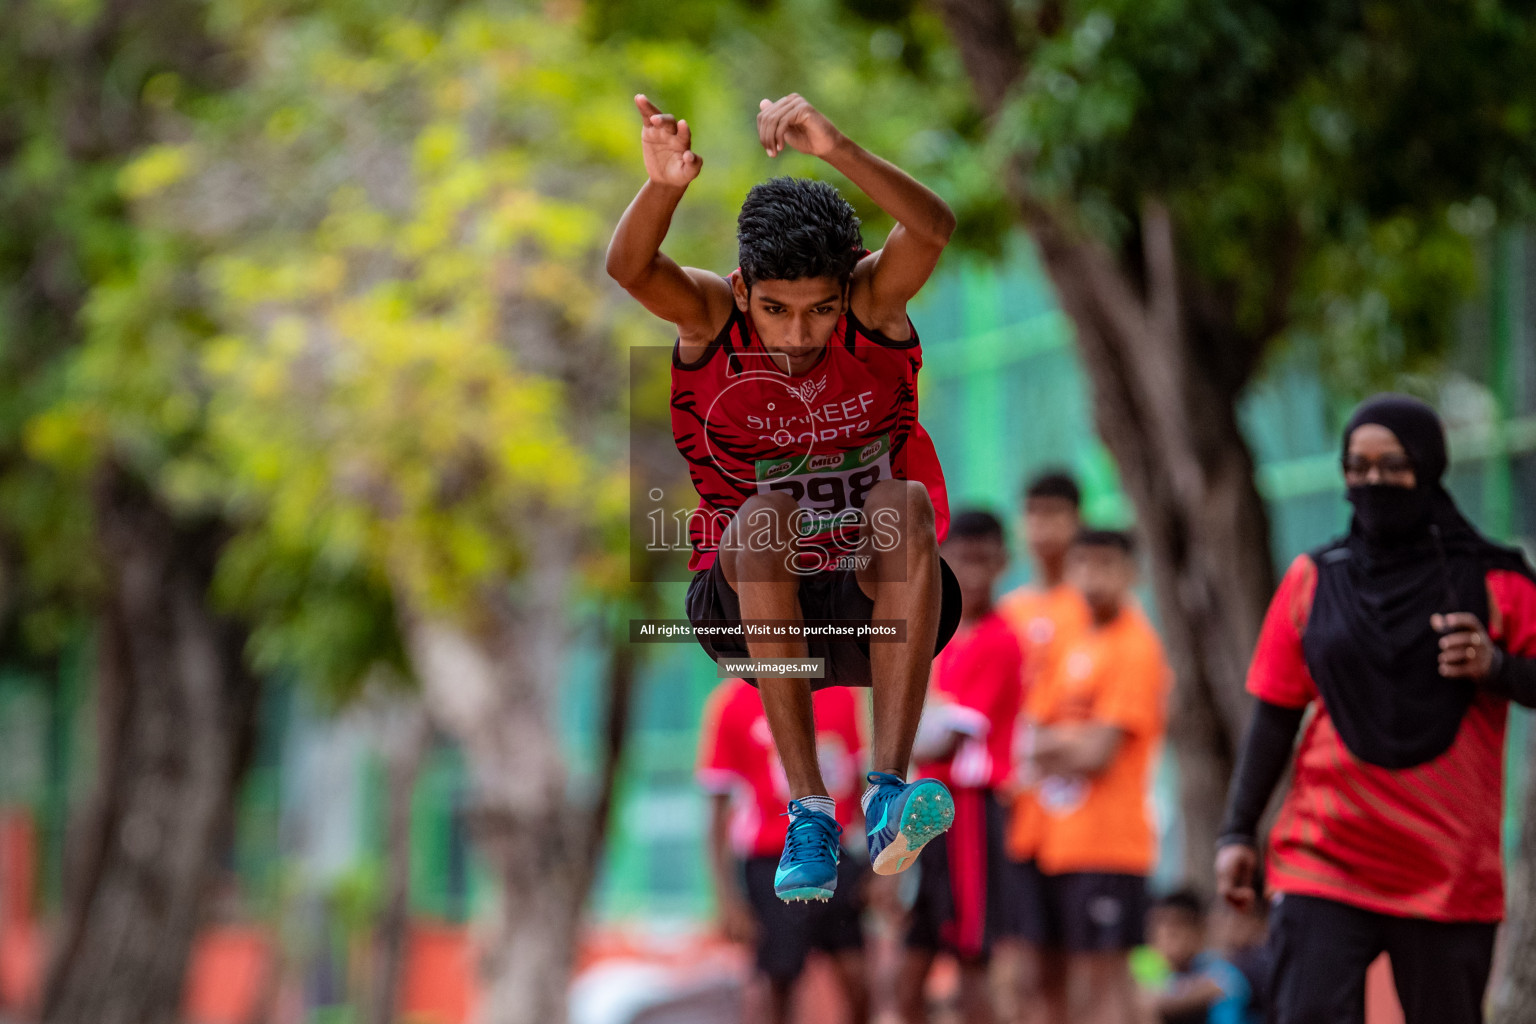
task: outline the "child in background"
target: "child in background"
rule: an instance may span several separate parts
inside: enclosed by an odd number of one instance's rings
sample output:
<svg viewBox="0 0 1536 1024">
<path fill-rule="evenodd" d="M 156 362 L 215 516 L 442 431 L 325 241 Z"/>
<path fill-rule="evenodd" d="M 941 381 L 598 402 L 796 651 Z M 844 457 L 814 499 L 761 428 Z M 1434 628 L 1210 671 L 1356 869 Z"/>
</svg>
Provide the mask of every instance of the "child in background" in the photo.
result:
<svg viewBox="0 0 1536 1024">
<path fill-rule="evenodd" d="M 1148 914 L 1147 926 L 1151 946 L 1165 959 L 1172 973 L 1164 987 L 1147 998 L 1148 1020 L 1154 1024 L 1256 1024 L 1249 1012 L 1252 993 L 1248 981 L 1236 967 L 1207 949 L 1206 915 L 1203 901 L 1197 893 L 1188 889 L 1176 891 L 1155 901 Z"/>
</svg>

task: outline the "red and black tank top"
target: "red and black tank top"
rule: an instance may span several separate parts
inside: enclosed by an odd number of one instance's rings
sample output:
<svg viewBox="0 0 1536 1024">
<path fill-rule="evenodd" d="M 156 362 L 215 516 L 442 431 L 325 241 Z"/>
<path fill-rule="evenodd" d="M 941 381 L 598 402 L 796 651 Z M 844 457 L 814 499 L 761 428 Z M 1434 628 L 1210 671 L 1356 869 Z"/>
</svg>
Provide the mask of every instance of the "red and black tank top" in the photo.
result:
<svg viewBox="0 0 1536 1024">
<path fill-rule="evenodd" d="M 690 519 L 691 571 L 711 567 L 721 535 L 741 505 L 755 492 L 788 491 L 803 511 L 798 526 L 806 569 L 821 570 L 841 567 L 840 556 L 851 553 L 858 531 L 849 528 L 870 489 L 883 479 L 912 479 L 924 483 L 935 510 L 938 540 L 947 536 L 949 513 L 945 481 L 931 440 L 918 421 L 917 376 L 923 362 L 916 331 L 908 341 L 895 341 L 859 323 L 850 311 L 840 318 L 822 357 L 810 371 L 791 377 L 761 343 L 747 315 L 733 307 L 730 319 L 696 362 L 684 364 L 674 346 L 671 380 L 671 418 L 675 444 L 687 461 L 700 504 Z"/>
</svg>

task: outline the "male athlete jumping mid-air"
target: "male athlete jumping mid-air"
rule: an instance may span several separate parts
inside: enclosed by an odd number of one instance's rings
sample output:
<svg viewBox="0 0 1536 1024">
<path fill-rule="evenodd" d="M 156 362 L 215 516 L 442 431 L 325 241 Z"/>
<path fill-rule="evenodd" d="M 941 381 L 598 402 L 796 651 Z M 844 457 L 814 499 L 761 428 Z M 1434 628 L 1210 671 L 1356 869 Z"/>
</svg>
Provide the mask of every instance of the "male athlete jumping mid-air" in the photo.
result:
<svg viewBox="0 0 1536 1024">
<path fill-rule="evenodd" d="M 679 329 L 672 362 L 671 416 L 677 447 L 687 460 L 700 503 L 690 522 L 689 619 L 696 624 L 904 621 L 905 637 L 896 642 L 748 635 L 745 644 L 700 636 L 710 656 L 761 659 L 824 658 L 825 675 L 814 684 L 873 686 L 873 768 L 862 801 L 873 868 L 884 875 L 902 871 L 953 819 L 953 799 L 940 781 L 904 782 L 933 657 L 957 628 L 959 588 L 937 554 L 950 518 L 943 478 L 930 438 L 917 422 L 917 376 L 922 354 L 905 306 L 928 279 L 955 225 L 953 213 L 938 196 L 898 168 L 858 147 L 801 96 L 793 95 L 761 103 L 757 121 L 761 143 L 771 158 L 786 146 L 819 157 L 844 174 L 897 222 L 881 251 L 865 251 L 852 207 L 827 183 L 780 176 L 752 188 L 738 218 L 739 267 L 728 276 L 680 266 L 658 250 L 685 189 L 701 170 L 688 125 L 636 95 L 647 180 L 621 219 L 608 250 L 607 270 L 638 302 Z M 840 829 L 818 767 L 810 679 L 759 675 L 755 681 L 789 784 L 789 832 L 774 888 L 785 901 L 829 898 L 836 885 Z"/>
</svg>

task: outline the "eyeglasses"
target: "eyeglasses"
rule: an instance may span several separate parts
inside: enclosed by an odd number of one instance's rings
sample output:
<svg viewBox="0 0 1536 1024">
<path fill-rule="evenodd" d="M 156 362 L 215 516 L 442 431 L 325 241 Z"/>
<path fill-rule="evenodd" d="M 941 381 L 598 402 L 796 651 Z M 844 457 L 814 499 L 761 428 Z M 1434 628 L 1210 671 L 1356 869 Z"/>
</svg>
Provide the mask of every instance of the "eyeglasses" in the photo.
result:
<svg viewBox="0 0 1536 1024">
<path fill-rule="evenodd" d="M 1342 461 L 1343 472 L 1347 478 L 1360 479 L 1368 477 L 1373 469 L 1378 471 L 1380 477 L 1384 479 L 1403 477 L 1413 473 L 1414 467 L 1412 460 L 1405 454 L 1388 454 L 1374 460 L 1358 455 L 1348 455 Z"/>
</svg>

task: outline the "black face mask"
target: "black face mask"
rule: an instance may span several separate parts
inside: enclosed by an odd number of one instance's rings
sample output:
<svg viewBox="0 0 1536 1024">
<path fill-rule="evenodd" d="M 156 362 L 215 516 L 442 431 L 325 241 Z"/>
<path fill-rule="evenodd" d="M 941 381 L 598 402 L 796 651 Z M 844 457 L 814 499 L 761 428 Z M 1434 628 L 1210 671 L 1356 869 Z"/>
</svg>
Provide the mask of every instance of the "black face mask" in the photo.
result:
<svg viewBox="0 0 1536 1024">
<path fill-rule="evenodd" d="M 1425 532 L 1429 518 L 1431 492 L 1429 488 L 1419 487 L 1410 488 L 1381 484 L 1368 484 L 1348 487 L 1347 496 L 1354 509 L 1355 518 L 1366 539 L 1372 542 L 1389 544 L 1413 539 Z"/>
</svg>

